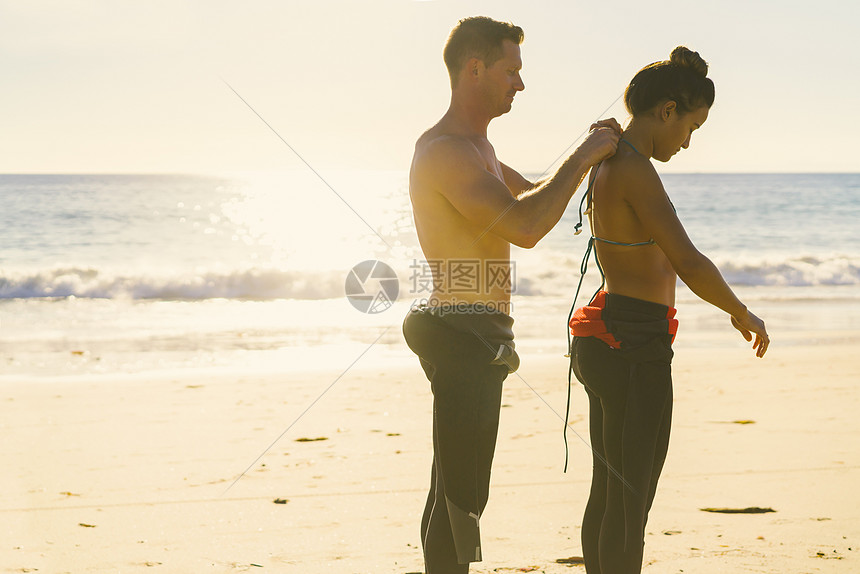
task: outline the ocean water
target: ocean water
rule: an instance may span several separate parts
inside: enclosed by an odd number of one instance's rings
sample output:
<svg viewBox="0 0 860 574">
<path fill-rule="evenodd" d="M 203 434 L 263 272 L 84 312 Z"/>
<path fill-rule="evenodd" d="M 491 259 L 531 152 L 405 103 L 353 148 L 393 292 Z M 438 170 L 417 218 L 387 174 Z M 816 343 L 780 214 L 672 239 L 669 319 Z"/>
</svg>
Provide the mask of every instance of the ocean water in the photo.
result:
<svg viewBox="0 0 860 574">
<path fill-rule="evenodd" d="M 363 351 L 392 358 L 402 356 L 400 322 L 411 302 L 428 295 L 421 287 L 422 258 L 412 222 L 405 172 L 332 171 L 323 174 L 325 182 L 305 170 L 273 174 L 234 174 L 227 176 L 155 175 L 0 175 L 0 230 L 0 378 L 146 374 L 153 371 L 224 370 L 281 370 L 348 365 Z M 860 232 L 860 174 L 669 174 L 662 179 L 694 243 L 713 260 L 749 307 L 768 310 L 765 320 L 787 332 L 799 325 L 814 331 L 860 330 Z M 586 235 L 572 236 L 580 190 L 557 227 L 531 251 L 514 248 L 515 282 L 513 309 L 520 343 L 539 351 L 563 347 L 566 318 L 578 277 Z M 352 266 L 371 259 L 389 264 L 399 279 L 399 294 L 391 307 L 372 314 L 358 312 L 346 297 L 345 282 Z M 724 318 L 680 285 L 678 305 L 683 328 L 699 334 L 726 327 Z M 598 282 L 593 269 L 582 288 L 586 298 Z"/>
</svg>

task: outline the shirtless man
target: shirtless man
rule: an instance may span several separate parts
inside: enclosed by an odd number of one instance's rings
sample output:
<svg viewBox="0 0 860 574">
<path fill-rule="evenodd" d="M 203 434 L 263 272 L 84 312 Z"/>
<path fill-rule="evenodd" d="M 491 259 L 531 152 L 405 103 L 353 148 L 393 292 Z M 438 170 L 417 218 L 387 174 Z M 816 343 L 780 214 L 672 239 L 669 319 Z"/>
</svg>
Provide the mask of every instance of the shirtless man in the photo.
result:
<svg viewBox="0 0 860 574">
<path fill-rule="evenodd" d="M 621 130 L 615 119 L 595 123 L 589 136 L 551 177 L 535 185 L 498 160 L 486 134 L 490 120 L 510 111 L 515 95 L 525 87 L 520 76 L 522 28 L 483 17 L 463 19 L 451 33 L 443 53 L 453 89 L 449 108 L 441 120 L 418 139 L 410 172 L 410 195 L 420 244 L 433 276 L 434 290 L 428 302 L 413 307 L 403 323 L 407 343 L 418 356 L 434 393 L 433 424 L 434 457 L 430 490 L 420 528 L 427 574 L 467 574 L 470 562 L 481 561 L 479 519 L 487 501 L 491 465 L 497 434 L 503 380 L 518 367 L 509 312 L 511 287 L 510 244 L 531 249 L 558 222 L 571 197 L 591 167 L 615 153 Z"/>
</svg>

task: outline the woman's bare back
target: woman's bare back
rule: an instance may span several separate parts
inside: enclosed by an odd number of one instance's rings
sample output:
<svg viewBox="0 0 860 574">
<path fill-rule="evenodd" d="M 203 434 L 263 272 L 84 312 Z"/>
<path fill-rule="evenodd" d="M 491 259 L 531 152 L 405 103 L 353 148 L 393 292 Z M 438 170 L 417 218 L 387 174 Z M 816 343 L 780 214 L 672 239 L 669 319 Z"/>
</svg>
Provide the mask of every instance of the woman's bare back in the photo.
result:
<svg viewBox="0 0 860 574">
<path fill-rule="evenodd" d="M 673 307 L 675 300 L 675 288 L 677 276 L 669 260 L 640 220 L 628 198 L 637 192 L 637 181 L 629 167 L 637 162 L 647 162 L 652 171 L 649 160 L 637 152 L 628 144 L 622 143 L 615 156 L 603 162 L 598 170 L 592 191 L 592 209 L 589 215 L 598 258 L 606 276 L 606 291 L 658 303 Z"/>
</svg>

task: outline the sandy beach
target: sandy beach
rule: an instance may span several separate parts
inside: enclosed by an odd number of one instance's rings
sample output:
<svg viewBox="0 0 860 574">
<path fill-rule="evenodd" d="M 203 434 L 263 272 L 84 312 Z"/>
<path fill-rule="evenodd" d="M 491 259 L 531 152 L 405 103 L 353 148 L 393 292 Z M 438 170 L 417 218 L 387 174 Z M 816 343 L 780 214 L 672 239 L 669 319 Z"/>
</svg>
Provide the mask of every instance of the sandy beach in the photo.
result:
<svg viewBox="0 0 860 574">
<path fill-rule="evenodd" d="M 200 373 L 171 376 L 83 376 L 71 379 L 4 379 L 0 386 L 3 471 L 0 475 L 0 572 L 260 572 L 423 573 L 418 527 L 429 478 L 431 393 L 404 344 L 401 353 L 374 355 L 373 349 L 338 380 L 355 357 L 337 357 L 321 369 L 248 376 Z M 674 426 L 668 461 L 648 527 L 645 573 L 800 572 L 857 572 L 860 553 L 860 447 L 858 333 L 833 332 L 807 338 L 794 332 L 792 345 L 774 344 L 765 360 L 758 360 L 729 333 L 710 344 L 676 345 Z M 587 439 L 584 393 L 575 385 L 571 411 L 570 470 L 563 475 L 562 413 L 564 408 L 566 361 L 559 353 L 524 353 L 521 371 L 507 380 L 489 505 L 482 519 L 485 562 L 473 565 L 472 572 L 585 572 L 582 566 L 557 561 L 581 555 L 579 526 L 590 478 L 590 453 L 576 433 Z M 701 508 L 748 508 L 771 508 L 772 514 L 728 514 L 705 512 Z M 328 388 L 328 392 L 288 431 L 288 426 Z M 271 445 L 270 449 L 234 484 L 235 479 Z"/>
</svg>

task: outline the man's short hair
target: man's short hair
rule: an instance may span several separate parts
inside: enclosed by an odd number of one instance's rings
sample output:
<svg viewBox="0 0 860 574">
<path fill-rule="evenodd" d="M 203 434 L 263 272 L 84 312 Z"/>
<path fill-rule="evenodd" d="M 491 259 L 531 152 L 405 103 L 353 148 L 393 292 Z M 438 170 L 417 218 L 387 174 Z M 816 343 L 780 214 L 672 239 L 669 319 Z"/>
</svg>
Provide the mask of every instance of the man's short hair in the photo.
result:
<svg viewBox="0 0 860 574">
<path fill-rule="evenodd" d="M 454 27 L 449 36 L 443 52 L 444 59 L 451 81 L 452 88 L 456 85 L 457 78 L 467 60 L 474 57 L 482 61 L 486 67 L 491 66 L 503 56 L 503 40 L 509 40 L 518 45 L 522 43 L 524 36 L 523 29 L 508 22 L 499 22 L 488 17 L 478 16 L 463 19 Z"/>
</svg>

